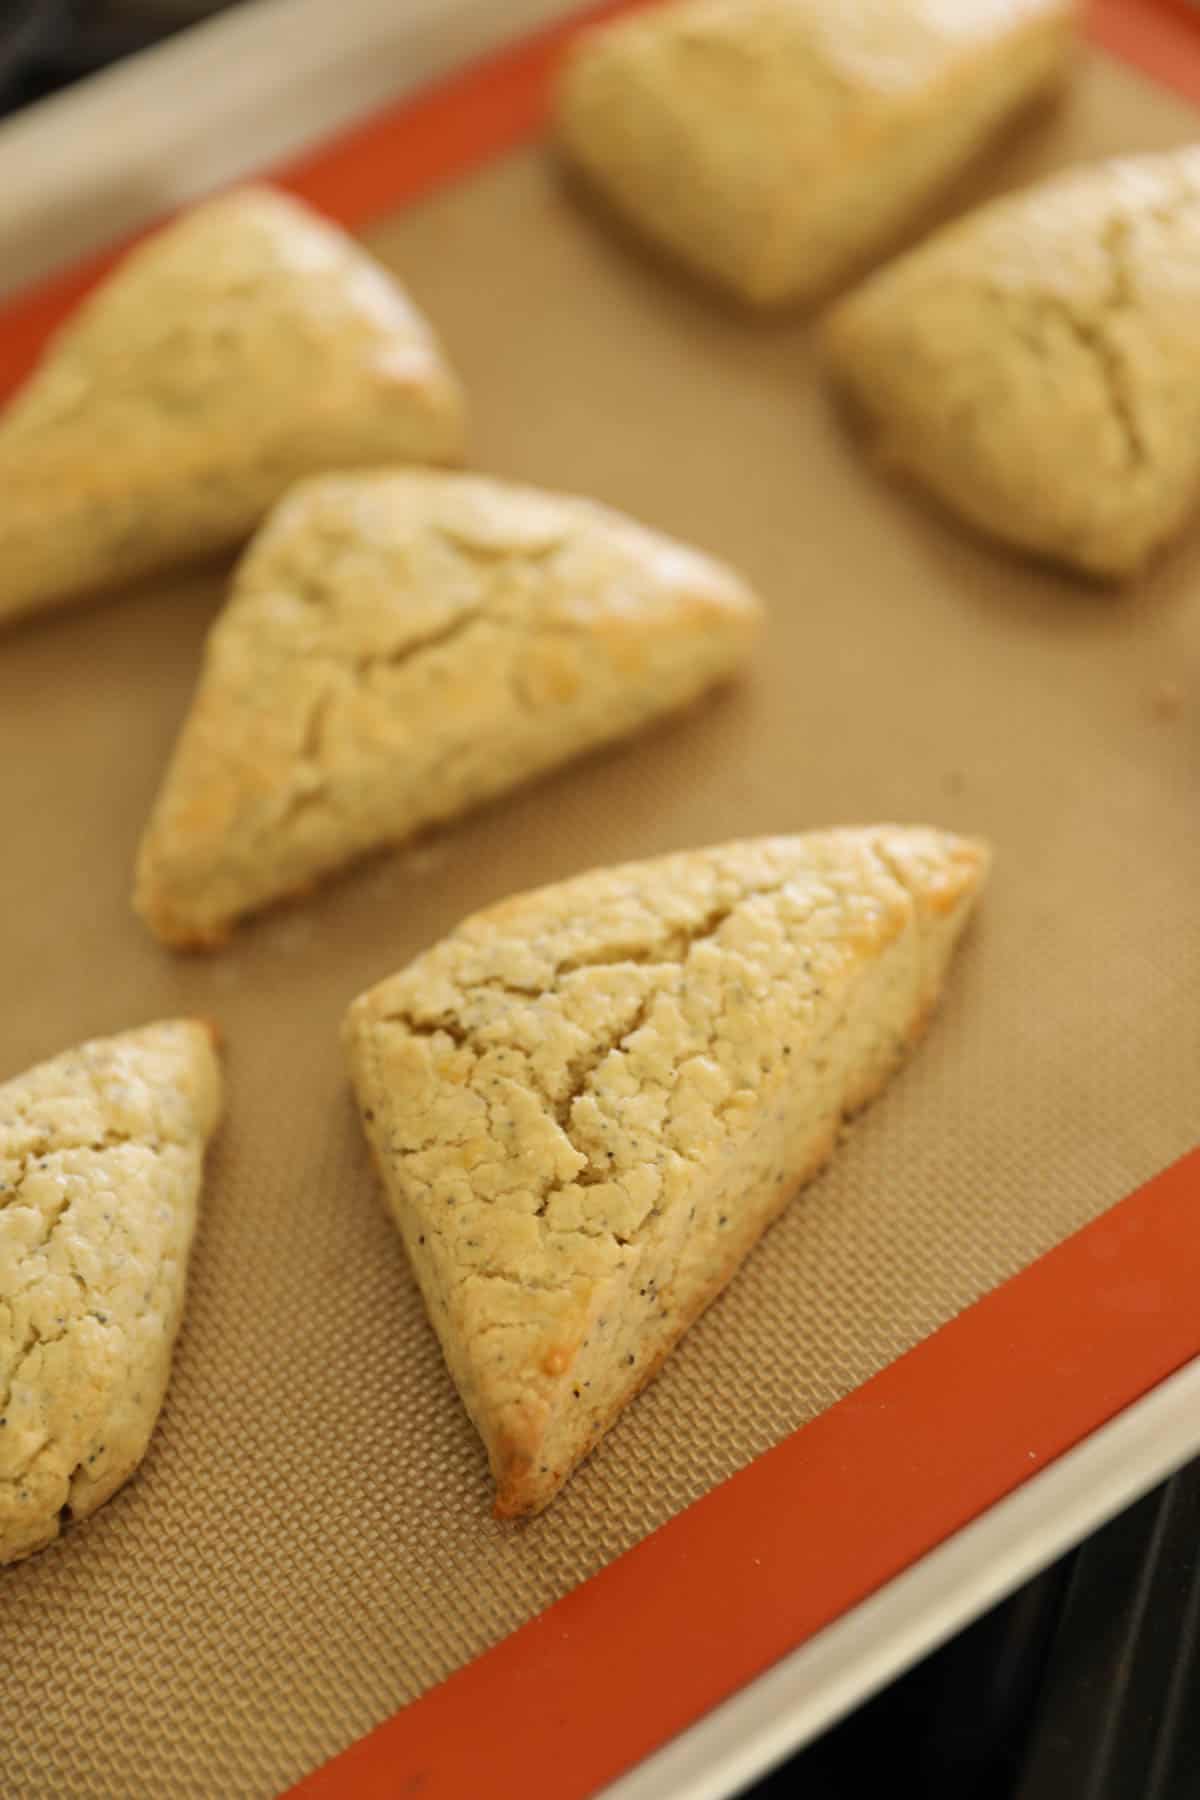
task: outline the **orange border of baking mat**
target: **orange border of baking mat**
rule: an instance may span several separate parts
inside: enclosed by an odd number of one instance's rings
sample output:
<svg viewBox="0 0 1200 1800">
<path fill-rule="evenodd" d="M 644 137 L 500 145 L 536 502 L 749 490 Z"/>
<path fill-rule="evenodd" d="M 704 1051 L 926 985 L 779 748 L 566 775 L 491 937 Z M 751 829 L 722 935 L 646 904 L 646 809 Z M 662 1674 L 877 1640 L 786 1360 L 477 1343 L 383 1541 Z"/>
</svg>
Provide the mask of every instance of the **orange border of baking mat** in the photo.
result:
<svg viewBox="0 0 1200 1800">
<path fill-rule="evenodd" d="M 418 1792 L 423 1800 L 521 1792 L 529 1800 L 573 1800 L 596 1791 L 686 1728 L 1200 1353 L 1200 1147 L 997 1289 L 525 1625 L 308 1776 L 290 1792 L 300 1800 L 392 1800 Z M 566 40 L 582 23 L 647 1 L 607 0 L 372 118 L 275 174 L 276 180 L 351 227 L 397 209 L 536 134 L 544 119 L 547 81 Z M 1200 100 L 1200 21 L 1183 0 L 1090 0 L 1089 35 L 1105 49 L 1193 99 Z M 110 251 L 0 307 L 0 398 L 28 372 L 48 334 L 119 253 Z"/>
<path fill-rule="evenodd" d="M 1108 52 L 1191 100 L 1200 101 L 1200 9 L 1185 0 L 1087 0 L 1087 28 L 1089 37 Z"/>
<path fill-rule="evenodd" d="M 1200 1153 L 1199 1148 L 1012 1278 L 497 1645 L 384 1723 L 290 1790 L 297 1800 L 452 1800 L 519 1793 L 526 1800 L 575 1800 L 592 1794 L 673 1737 L 1200 1353 Z"/>
</svg>

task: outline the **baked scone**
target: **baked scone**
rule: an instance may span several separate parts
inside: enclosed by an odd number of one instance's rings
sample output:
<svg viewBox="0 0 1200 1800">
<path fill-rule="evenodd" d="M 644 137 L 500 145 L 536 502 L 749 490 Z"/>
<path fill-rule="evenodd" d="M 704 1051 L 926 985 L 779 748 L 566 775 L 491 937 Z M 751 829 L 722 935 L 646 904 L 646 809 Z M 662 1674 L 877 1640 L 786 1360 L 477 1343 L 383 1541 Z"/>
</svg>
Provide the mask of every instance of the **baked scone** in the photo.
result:
<svg viewBox="0 0 1200 1800">
<path fill-rule="evenodd" d="M 557 95 L 558 132 L 567 155 L 623 216 L 651 240 L 746 302 L 767 304 L 806 299 L 825 290 L 885 247 L 1020 108 L 1063 76 L 1075 34 L 1077 0 L 678 0 L 586 32 L 567 58 Z"/>
<path fill-rule="evenodd" d="M 198 689 L 140 847 L 135 887 L 135 908 L 160 938 L 179 947 L 219 944 L 239 917 L 300 891 L 373 847 L 398 841 L 691 701 L 746 660 L 762 610 L 743 582 L 721 565 L 593 503 L 475 477 L 420 470 L 318 478 L 300 485 L 280 506 L 239 565 L 228 606 L 211 633 Z"/>
<path fill-rule="evenodd" d="M 166 1389 L 182 1307 L 205 1148 L 221 1107 L 221 1077 L 210 1026 L 183 1019 L 157 1024 L 73 1049 L 0 1086 L 0 1564 L 16 1561 L 53 1541 L 66 1517 L 83 1518 L 101 1506 L 132 1474 L 145 1453 Z"/>
<path fill-rule="evenodd" d="M 911 475 L 970 522 L 1002 540 L 1101 577 L 1129 576 L 1179 529 L 1200 500 L 1200 348 L 1195 319 L 1200 270 L 1200 147 L 1077 168 L 982 208 L 877 274 L 832 311 L 824 334 L 830 366 L 863 415 L 885 463 Z"/>
<path fill-rule="evenodd" d="M 744 842 L 596 872 L 510 900 L 470 919 L 419 960 L 354 1001 L 343 1030 L 364 1127 L 451 1374 L 489 1453 L 501 1518 L 541 1510 L 731 1276 L 769 1223 L 831 1154 L 843 1119 L 875 1095 L 923 1028 L 987 868 L 985 847 L 932 830 L 882 827 Z"/>
<path fill-rule="evenodd" d="M 197 206 L 128 254 L 52 340 L 38 369 L 0 417 L 0 621 L 239 543 L 294 480 L 312 471 L 398 460 L 453 463 L 463 451 L 463 411 L 459 388 L 423 318 L 390 275 L 338 228 L 281 191 L 247 187 Z"/>
</svg>

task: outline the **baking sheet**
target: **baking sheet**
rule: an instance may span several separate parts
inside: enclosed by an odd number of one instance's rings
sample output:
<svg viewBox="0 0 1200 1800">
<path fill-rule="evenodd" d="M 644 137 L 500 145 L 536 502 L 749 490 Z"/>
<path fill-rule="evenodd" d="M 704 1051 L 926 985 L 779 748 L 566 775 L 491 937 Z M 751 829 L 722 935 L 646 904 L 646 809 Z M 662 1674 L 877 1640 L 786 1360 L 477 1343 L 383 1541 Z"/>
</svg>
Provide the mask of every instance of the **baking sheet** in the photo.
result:
<svg viewBox="0 0 1200 1800">
<path fill-rule="evenodd" d="M 174 1384 L 142 1475 L 101 1514 L 38 1560 L 3 1575 L 0 1737 L 17 1794 L 271 1794 L 516 1625 L 1196 1142 L 1200 975 L 1194 798 L 1200 763 L 1200 543 L 1193 537 L 1135 592 L 1084 589 L 984 548 L 865 470 L 816 380 L 804 321 L 739 321 L 596 227 L 536 151 L 511 157 L 369 235 L 436 320 L 473 396 L 473 461 L 496 472 L 590 493 L 727 556 L 756 580 L 770 608 L 771 634 L 751 681 L 688 719 L 546 782 L 427 846 L 378 861 L 301 908 L 262 922 L 215 961 L 173 960 L 142 935 L 126 904 L 131 856 L 221 591 L 215 576 L 169 583 L 11 635 L 0 648 L 0 815 L 5 819 L 3 1074 L 80 1038 L 178 1009 L 215 1014 L 229 1037 L 230 1114 L 213 1159 Z M 854 1131 L 831 1172 L 796 1205 L 548 1514 L 517 1530 L 490 1521 L 484 1458 L 454 1397 L 369 1172 L 342 1077 L 335 1032 L 345 1001 L 481 904 L 590 865 L 744 834 L 888 817 L 927 820 L 993 837 L 998 871 L 938 1024 L 912 1066 Z M 1194 129 L 1186 108 L 1097 59 L 1066 105 L 989 165 L 973 196 L 1082 156 L 1183 141 Z"/>
</svg>

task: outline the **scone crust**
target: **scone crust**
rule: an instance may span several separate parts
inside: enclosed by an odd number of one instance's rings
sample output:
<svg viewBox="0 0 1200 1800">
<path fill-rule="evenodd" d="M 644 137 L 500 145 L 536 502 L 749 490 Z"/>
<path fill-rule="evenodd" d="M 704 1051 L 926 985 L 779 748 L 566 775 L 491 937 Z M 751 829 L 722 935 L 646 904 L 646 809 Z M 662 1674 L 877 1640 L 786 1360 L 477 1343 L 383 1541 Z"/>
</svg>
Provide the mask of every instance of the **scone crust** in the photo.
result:
<svg viewBox="0 0 1200 1800">
<path fill-rule="evenodd" d="M 885 827 L 734 844 L 588 874 L 489 909 L 350 1007 L 344 1037 L 366 1132 L 452 1375 L 487 1448 L 503 1518 L 543 1507 L 733 1273 L 773 1218 L 830 1154 L 843 1118 L 873 1097 L 921 1029 L 939 993 L 947 961 L 988 867 L 984 846 L 930 831 Z"/>
<path fill-rule="evenodd" d="M 831 312 L 823 334 L 830 368 L 861 416 L 884 464 L 910 476 L 972 524 L 1007 543 L 1104 579 L 1132 576 L 1181 528 L 1200 498 L 1200 358 L 1193 324 L 1200 266 L 1200 149 L 1175 152 L 1122 158 L 1072 170 L 978 210 L 876 275 Z"/>
<path fill-rule="evenodd" d="M 134 906 L 161 939 L 182 948 L 217 945 L 240 917 L 307 888 L 363 854 L 444 821 L 580 753 L 617 739 L 691 702 L 746 663 L 763 610 L 744 582 L 722 565 L 593 503 L 477 477 L 426 471 L 390 470 L 314 479 L 295 488 L 253 543 L 237 572 L 228 606 L 211 633 L 200 683 L 139 850 Z"/>
<path fill-rule="evenodd" d="M 460 461 L 464 434 L 462 393 L 427 322 L 391 275 L 335 225 L 282 191 L 256 186 L 236 189 L 191 209 L 132 250 L 57 332 L 32 376 L 0 417 L 0 622 L 241 543 L 293 480 L 317 470 L 398 460 L 439 463 Z"/>
<path fill-rule="evenodd" d="M 584 32 L 568 57 L 557 92 L 558 135 L 568 159 L 625 218 L 654 242 L 745 301 L 763 305 L 811 298 L 847 276 L 905 229 L 934 195 L 1023 105 L 1065 77 L 1080 11 L 1074 0 L 754 0 L 677 0 Z"/>
<path fill-rule="evenodd" d="M 63 1517 L 84 1518 L 107 1500 L 141 1462 L 161 1406 L 183 1305 L 188 1254 L 194 1229 L 205 1145 L 220 1113 L 221 1081 L 213 1028 L 203 1021 L 179 1019 L 83 1044 L 0 1086 L 0 1565 L 42 1549 L 58 1535 Z"/>
</svg>

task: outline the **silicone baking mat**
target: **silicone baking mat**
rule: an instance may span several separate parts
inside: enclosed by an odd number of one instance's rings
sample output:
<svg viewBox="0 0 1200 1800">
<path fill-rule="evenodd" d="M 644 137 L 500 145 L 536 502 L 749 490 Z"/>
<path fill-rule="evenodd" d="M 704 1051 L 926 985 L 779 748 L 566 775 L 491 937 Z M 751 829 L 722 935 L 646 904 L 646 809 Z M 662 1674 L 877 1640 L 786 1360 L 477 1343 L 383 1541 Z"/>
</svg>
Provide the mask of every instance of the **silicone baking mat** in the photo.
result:
<svg viewBox="0 0 1200 1800">
<path fill-rule="evenodd" d="M 132 854 L 222 593 L 219 571 L 163 583 L 8 634 L 0 647 L 0 816 L 4 818 L 1 1075 L 82 1038 L 181 1010 L 217 1016 L 228 1039 L 229 1110 L 211 1165 L 172 1388 L 142 1473 L 94 1520 L 0 1579 L 0 1791 L 21 1796 L 271 1795 L 397 1712 L 395 1721 L 314 1779 L 314 1792 L 587 1794 L 1199 1351 L 1196 1157 L 1176 1163 L 1200 1138 L 1200 832 L 1200 534 L 1128 592 L 1089 589 L 991 550 L 875 476 L 846 437 L 818 377 L 804 318 L 751 322 L 731 314 L 600 227 L 531 137 L 561 33 L 513 51 L 308 160 L 292 184 L 357 226 L 434 318 L 472 398 L 471 462 L 492 472 L 592 494 L 723 555 L 750 574 L 770 609 L 770 634 L 751 678 L 683 721 L 562 773 L 418 848 L 378 859 L 304 904 L 246 930 L 216 959 L 175 960 L 146 937 L 127 906 Z M 491 1520 L 484 1458 L 447 1378 L 371 1174 L 346 1090 L 336 1032 L 346 1002 L 482 904 L 594 864 L 744 835 L 890 818 L 925 820 L 991 837 L 997 870 L 929 1040 L 546 1515 L 516 1529 Z M 1064 103 L 1031 119 L 958 194 L 959 204 L 1088 155 L 1183 142 L 1195 133 L 1191 110 L 1094 50 Z M 4 379 L 13 380 L 84 278 L 75 276 L 0 314 Z M 1109 42 L 1127 27 L 1126 9 L 1104 7 Z"/>
</svg>

